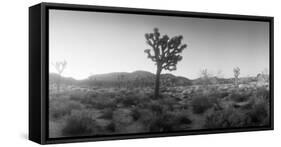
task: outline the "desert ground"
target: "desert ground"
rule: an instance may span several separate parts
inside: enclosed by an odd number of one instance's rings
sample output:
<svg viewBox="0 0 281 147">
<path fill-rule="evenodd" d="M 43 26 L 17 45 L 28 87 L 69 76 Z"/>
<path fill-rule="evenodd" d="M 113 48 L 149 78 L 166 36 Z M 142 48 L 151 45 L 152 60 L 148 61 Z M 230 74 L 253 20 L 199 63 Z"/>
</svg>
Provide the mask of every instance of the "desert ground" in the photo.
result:
<svg viewBox="0 0 281 147">
<path fill-rule="evenodd" d="M 209 129 L 228 128 L 238 128 L 262 126 L 266 126 L 270 124 L 269 107 L 269 84 L 265 82 L 261 84 L 257 82 L 242 83 L 237 86 L 230 83 L 224 84 L 192 84 L 184 86 L 174 85 L 160 87 L 160 97 L 156 99 L 153 96 L 154 89 L 153 85 L 115 86 L 99 86 L 101 85 L 84 86 L 67 83 L 62 83 L 58 92 L 55 84 L 50 83 L 49 94 L 49 137 L 54 138 L 62 137 L 85 136 L 140 133 L 159 132 L 167 132 Z"/>
</svg>

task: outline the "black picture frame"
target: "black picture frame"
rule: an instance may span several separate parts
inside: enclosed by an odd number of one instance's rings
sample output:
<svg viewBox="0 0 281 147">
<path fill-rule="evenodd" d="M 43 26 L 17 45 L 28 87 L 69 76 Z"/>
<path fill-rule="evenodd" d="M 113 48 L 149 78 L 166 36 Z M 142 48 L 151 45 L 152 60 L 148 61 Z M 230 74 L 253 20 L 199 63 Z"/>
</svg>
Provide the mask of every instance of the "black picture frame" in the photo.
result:
<svg viewBox="0 0 281 147">
<path fill-rule="evenodd" d="M 40 3 L 29 8 L 29 140 L 42 144 L 66 143 L 75 142 L 96 141 L 109 140 L 142 138 L 161 137 L 187 135 L 210 134 L 218 133 L 241 132 L 250 131 L 273 130 L 274 122 L 274 112 L 273 114 L 274 106 L 273 100 L 274 80 L 274 67 L 273 63 L 274 47 L 274 18 L 272 17 L 257 16 L 237 15 L 228 14 L 206 13 L 163 10 L 142 9 L 98 6 L 82 5 L 69 4 L 47 3 Z M 269 22 L 270 26 L 269 35 L 270 45 L 269 43 L 270 65 L 270 74 L 269 79 L 270 93 L 270 125 L 261 127 L 253 127 L 230 129 L 216 129 L 184 131 L 167 133 L 151 133 L 135 134 L 113 135 L 89 137 L 78 137 L 56 138 L 48 138 L 48 87 L 49 57 L 48 22 L 48 9 L 88 11 L 133 14 L 157 15 L 166 16 L 176 16 L 185 17 L 204 18 L 238 20 L 256 21 Z"/>
</svg>

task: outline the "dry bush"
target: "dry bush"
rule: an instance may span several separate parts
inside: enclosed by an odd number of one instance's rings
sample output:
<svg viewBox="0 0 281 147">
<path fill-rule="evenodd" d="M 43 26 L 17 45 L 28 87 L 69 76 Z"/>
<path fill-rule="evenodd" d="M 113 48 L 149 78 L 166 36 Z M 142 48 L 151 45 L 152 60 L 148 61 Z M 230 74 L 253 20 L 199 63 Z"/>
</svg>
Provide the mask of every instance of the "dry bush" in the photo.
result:
<svg viewBox="0 0 281 147">
<path fill-rule="evenodd" d="M 202 95 L 198 95 L 198 96 L 193 97 L 193 100 L 191 102 L 193 113 L 198 114 L 202 114 L 212 107 L 213 105 L 212 101 L 206 96 Z"/>
<path fill-rule="evenodd" d="M 113 113 L 114 109 L 108 108 L 106 109 L 104 109 L 102 114 L 101 118 L 106 119 L 107 119 L 111 120 L 113 116 Z"/>
<path fill-rule="evenodd" d="M 248 101 L 251 96 L 251 93 L 239 92 L 235 92 L 231 94 L 230 97 L 232 101 L 237 102 L 243 102 Z"/>
<path fill-rule="evenodd" d="M 62 99 L 56 98 L 58 99 L 51 99 L 49 105 L 49 112 L 50 120 L 56 120 L 60 119 L 65 116 L 69 114 L 73 110 L 80 110 L 84 108 L 83 104 L 82 104 L 77 101 L 75 101 L 67 99 Z"/>
<path fill-rule="evenodd" d="M 151 101 L 151 103 L 150 103 L 145 107 L 151 110 L 152 112 L 156 114 L 156 115 L 161 114 L 167 111 L 168 110 L 168 106 L 162 104 L 158 101 Z"/>
<path fill-rule="evenodd" d="M 138 91 L 140 90 L 135 90 L 135 92 L 126 92 L 122 94 L 121 92 L 117 93 L 119 94 L 115 99 L 117 104 L 122 105 L 124 107 L 131 107 L 139 105 L 143 105 L 151 100 L 149 98 L 149 95 L 146 94 L 143 92 Z"/>
<path fill-rule="evenodd" d="M 254 107 L 246 114 L 250 117 L 251 121 L 251 124 L 255 126 L 259 126 L 268 125 L 269 123 L 269 103 L 265 101 L 256 101 L 256 104 L 252 106 Z"/>
<path fill-rule="evenodd" d="M 244 127 L 248 126 L 250 122 L 250 120 L 249 118 L 243 111 L 237 110 L 234 108 L 230 108 L 223 110 L 219 111 L 215 111 L 215 112 L 207 116 L 205 122 L 204 128 L 210 129 L 223 128 L 229 128 Z"/>
<path fill-rule="evenodd" d="M 258 89 L 257 87 L 256 97 L 259 97 L 260 98 L 268 101 L 269 99 L 269 91 L 265 88 L 267 87 L 259 87 Z"/>
<path fill-rule="evenodd" d="M 100 128 L 93 117 L 93 115 L 98 115 L 96 114 L 92 114 L 92 112 L 87 110 L 82 110 L 84 111 L 72 111 L 72 113 L 66 118 L 66 122 L 65 126 L 62 130 L 63 137 L 64 136 L 87 136 L 97 134 L 101 130 Z"/>
<path fill-rule="evenodd" d="M 151 132 L 159 132 L 176 131 L 181 131 L 187 129 L 189 129 L 189 125 L 193 122 L 192 121 L 185 113 L 186 112 L 167 112 L 160 115 L 155 115 L 153 119 L 151 121 L 149 125 L 149 128 Z"/>
<path fill-rule="evenodd" d="M 121 103 L 124 107 L 128 107 L 135 106 L 140 103 L 139 99 L 136 98 L 132 96 L 133 97 L 129 96 L 124 96 L 124 98 L 120 99 L 118 99 L 118 103 Z"/>
<path fill-rule="evenodd" d="M 111 94 L 104 93 L 106 94 L 97 94 L 88 96 L 80 100 L 82 104 L 86 105 L 89 108 L 101 109 L 108 108 L 114 108 L 116 107 L 116 103 L 114 99 L 114 98 L 111 97 Z"/>
<path fill-rule="evenodd" d="M 216 111 L 213 113 L 207 116 L 205 122 L 205 128 L 234 128 L 241 127 L 258 126 L 262 126 L 269 125 L 269 103 L 265 101 L 260 100 L 257 98 L 251 98 L 251 101 L 246 105 L 242 107 L 238 108 L 230 107 L 226 109 L 220 111 Z"/>
<path fill-rule="evenodd" d="M 209 95 L 209 97 L 213 97 L 219 99 L 221 99 L 226 97 L 230 94 L 228 92 L 215 90 L 216 91 L 212 91 Z"/>
</svg>

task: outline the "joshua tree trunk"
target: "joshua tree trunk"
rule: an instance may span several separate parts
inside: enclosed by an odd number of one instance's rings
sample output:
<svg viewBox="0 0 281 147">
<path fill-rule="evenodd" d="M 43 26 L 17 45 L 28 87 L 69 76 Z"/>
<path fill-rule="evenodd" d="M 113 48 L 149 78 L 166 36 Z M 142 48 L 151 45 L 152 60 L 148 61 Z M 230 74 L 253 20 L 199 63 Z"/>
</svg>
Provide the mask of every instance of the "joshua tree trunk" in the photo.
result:
<svg viewBox="0 0 281 147">
<path fill-rule="evenodd" d="M 235 85 L 236 88 L 239 87 L 238 81 L 238 77 L 235 77 L 235 83 L 234 81 Z"/>
<path fill-rule="evenodd" d="M 57 92 L 60 92 L 61 85 L 62 73 L 66 67 L 67 62 L 65 61 L 61 62 L 59 62 L 53 63 L 53 65 L 57 71 L 59 76 L 58 77 L 57 84 L 56 82 L 57 86 Z"/>
<path fill-rule="evenodd" d="M 154 97 L 155 99 L 159 98 L 159 94 L 160 84 L 160 79 L 161 67 L 159 66 L 157 66 L 156 76 L 155 83 L 155 88 Z"/>
<path fill-rule="evenodd" d="M 59 77 L 57 83 L 57 91 L 59 94 L 60 90 L 61 79 L 61 75 L 59 73 Z"/>
</svg>

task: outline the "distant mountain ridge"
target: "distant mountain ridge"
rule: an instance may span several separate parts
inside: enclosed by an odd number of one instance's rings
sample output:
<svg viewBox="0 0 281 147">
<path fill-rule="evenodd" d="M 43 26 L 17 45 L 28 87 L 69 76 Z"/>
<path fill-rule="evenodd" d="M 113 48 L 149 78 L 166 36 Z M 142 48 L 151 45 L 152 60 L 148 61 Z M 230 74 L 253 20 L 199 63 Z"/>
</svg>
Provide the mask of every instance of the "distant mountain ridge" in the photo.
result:
<svg viewBox="0 0 281 147">
<path fill-rule="evenodd" d="M 69 77 L 60 77 L 58 74 L 52 73 L 49 74 L 49 79 L 50 83 L 54 83 L 59 80 L 62 84 L 82 85 L 87 86 L 150 86 L 154 85 L 155 79 L 155 74 L 147 71 L 137 70 L 138 71 L 130 72 L 116 72 L 101 74 L 92 75 L 87 78 L 88 79 L 79 80 Z M 192 80 L 185 77 L 180 76 L 176 76 L 172 74 L 168 73 L 164 74 L 161 74 L 160 81 L 161 79 L 161 85 L 168 86 L 182 86 L 195 85 L 206 84 L 205 80 L 201 78 L 199 78 Z M 209 77 L 207 83 L 210 84 L 224 84 L 233 83 L 233 78 L 227 78 Z M 256 81 L 262 78 L 259 74 L 255 77 L 243 77 L 239 78 L 240 82 L 244 83 Z"/>
<path fill-rule="evenodd" d="M 64 84 L 68 84 L 91 85 L 89 86 L 98 85 L 120 85 L 120 83 L 131 83 L 137 85 L 141 85 L 139 84 L 146 85 L 150 85 L 154 84 L 155 78 L 155 74 L 151 73 L 152 72 L 137 70 L 139 71 L 129 72 L 115 72 L 103 74 L 98 74 L 89 76 L 87 79 L 79 80 L 77 80 L 73 78 L 65 77 L 61 77 L 60 81 Z M 172 74 L 161 74 L 161 83 L 164 84 L 185 85 L 191 85 L 193 81 L 184 77 L 176 76 Z M 49 79 L 50 83 L 54 82 L 58 80 L 59 80 L 59 75 L 54 73 L 50 73 L 49 75 Z"/>
</svg>

